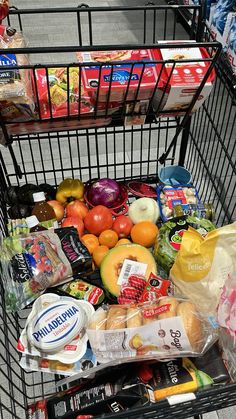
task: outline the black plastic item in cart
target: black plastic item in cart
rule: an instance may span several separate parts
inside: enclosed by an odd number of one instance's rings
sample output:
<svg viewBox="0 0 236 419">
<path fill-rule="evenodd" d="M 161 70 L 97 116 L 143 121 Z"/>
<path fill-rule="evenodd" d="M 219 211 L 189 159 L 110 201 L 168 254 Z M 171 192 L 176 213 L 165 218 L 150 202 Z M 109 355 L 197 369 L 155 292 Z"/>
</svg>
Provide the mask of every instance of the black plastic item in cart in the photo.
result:
<svg viewBox="0 0 236 419">
<path fill-rule="evenodd" d="M 47 23 L 51 28 L 56 21 L 55 33 L 50 36 L 50 46 L 43 47 L 40 34 L 35 47 L 35 37 L 28 37 L 30 48 L 21 50 L 17 49 L 16 53 L 30 53 L 32 62 L 29 67 L 35 81 L 37 68 L 46 71 L 46 91 L 50 93 L 49 74 L 51 68 L 62 67 L 66 69 L 63 76 L 73 74 L 73 68 L 78 68 L 73 54 L 79 50 L 83 52 L 120 50 L 138 48 L 153 49 L 157 47 L 156 40 L 204 41 L 187 44 L 194 47 L 205 47 L 210 55 L 210 66 L 216 64 L 217 78 L 211 94 L 198 111 L 191 116 L 192 102 L 181 117 L 181 111 L 172 116 L 154 114 L 150 100 L 147 111 L 147 118 L 143 125 L 124 126 L 125 106 L 131 78 L 135 71 L 130 72 L 121 109 L 113 113 L 115 107 L 108 105 L 112 84 L 108 90 L 108 99 L 102 108 L 99 103 L 99 95 L 93 104 L 94 113 L 88 112 L 86 118 L 82 114 L 82 108 L 89 111 L 87 104 L 80 102 L 80 92 L 78 99 L 78 115 L 72 115 L 70 105 L 66 110 L 66 116 L 56 118 L 52 111 L 49 93 L 49 117 L 45 121 L 39 113 L 38 121 L 11 123 L 0 122 L 7 147 L 0 149 L 0 226 L 3 234 L 7 234 L 7 208 L 3 192 L 9 186 L 29 183 L 58 185 L 62 179 L 69 177 L 79 178 L 84 182 L 94 178 L 112 178 L 121 182 L 140 181 L 156 187 L 161 161 L 169 165 L 184 165 L 192 174 L 192 181 L 198 190 L 201 202 L 212 202 L 216 212 L 216 224 L 221 225 L 229 223 L 236 219 L 236 206 L 234 198 L 236 194 L 235 141 L 236 116 L 233 86 L 229 81 L 224 60 L 216 61 L 220 48 L 211 38 L 207 28 L 202 21 L 202 6 L 156 5 L 151 4 L 147 6 L 83 7 L 68 7 L 45 9 L 39 8 L 19 10 L 13 7 L 8 18 L 8 24 L 23 32 L 29 33 L 29 25 L 37 27 L 38 33 L 47 35 Z M 47 397 L 55 391 L 55 382 L 60 377 L 37 373 L 26 373 L 20 368 L 18 354 L 15 348 L 20 333 L 27 319 L 28 311 L 24 310 L 17 315 L 6 314 L 3 291 L 1 286 L 0 332 L 0 367 L 1 373 L 0 387 L 1 391 L 0 416 L 5 419 L 22 419 L 26 417 L 26 407 L 34 402 Z M 210 389 L 192 396 L 193 400 L 171 406 L 167 400 L 151 406 L 131 410 L 106 417 L 129 418 L 181 419 L 202 414 L 236 404 L 236 383 Z M 68 31 L 73 46 L 57 47 Z M 114 22 L 118 25 L 108 45 L 105 37 Z M 123 27 L 126 22 L 134 30 L 130 40 Z M 133 106 L 138 100 L 141 83 L 137 83 Z M 141 72 L 150 64 L 144 61 L 141 67 Z M 176 61 L 171 60 L 171 69 L 175 71 Z M 196 102 L 200 93 L 199 88 L 193 98 Z M 36 91 L 36 103 L 39 108 L 39 98 Z M 98 62 L 99 69 L 107 64 Z M 129 66 L 134 70 L 135 61 Z M 116 61 L 114 65 L 123 64 Z M 167 64 L 162 61 L 163 68 Z M 65 90 L 67 97 L 70 92 Z"/>
</svg>

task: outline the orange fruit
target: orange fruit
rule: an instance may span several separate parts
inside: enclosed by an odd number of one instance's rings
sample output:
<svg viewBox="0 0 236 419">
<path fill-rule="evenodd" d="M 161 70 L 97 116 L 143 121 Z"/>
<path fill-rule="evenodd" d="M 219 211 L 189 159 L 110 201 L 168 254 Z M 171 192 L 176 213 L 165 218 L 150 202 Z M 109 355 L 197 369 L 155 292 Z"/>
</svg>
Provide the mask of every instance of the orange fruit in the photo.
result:
<svg viewBox="0 0 236 419">
<path fill-rule="evenodd" d="M 133 242 L 141 245 L 145 247 L 150 247 L 154 245 L 158 231 L 158 227 L 153 222 L 149 221 L 141 221 L 133 226 L 131 230 L 131 237 Z"/>
<path fill-rule="evenodd" d="M 117 244 L 114 246 L 124 245 L 125 244 L 129 244 L 132 242 L 128 239 L 124 238 L 119 240 L 118 240 Z"/>
<path fill-rule="evenodd" d="M 94 250 L 99 246 L 99 241 L 97 237 L 95 235 L 91 234 L 84 234 L 81 239 L 82 243 L 86 246 L 90 254 L 93 254 Z"/>
<path fill-rule="evenodd" d="M 109 249 L 107 246 L 103 245 L 100 245 L 94 250 L 93 255 L 93 260 L 96 266 L 99 267 L 100 267 L 101 264 L 103 259 L 107 253 L 108 253 Z"/>
<path fill-rule="evenodd" d="M 104 245 L 110 248 L 114 247 L 117 244 L 118 240 L 118 234 L 114 231 L 110 229 L 106 229 L 108 230 L 104 230 L 99 236 L 99 241 L 100 245 Z"/>
</svg>

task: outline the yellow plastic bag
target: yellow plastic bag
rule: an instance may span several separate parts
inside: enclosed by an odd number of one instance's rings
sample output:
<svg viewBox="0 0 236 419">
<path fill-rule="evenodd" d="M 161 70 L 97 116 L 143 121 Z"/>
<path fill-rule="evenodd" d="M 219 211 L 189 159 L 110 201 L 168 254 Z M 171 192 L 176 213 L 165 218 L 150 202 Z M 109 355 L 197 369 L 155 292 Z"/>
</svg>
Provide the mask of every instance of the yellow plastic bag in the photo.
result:
<svg viewBox="0 0 236 419">
<path fill-rule="evenodd" d="M 170 272 L 170 279 L 174 282 L 176 289 L 176 293 L 186 297 L 193 301 L 200 312 L 215 314 L 219 301 L 222 288 L 229 275 L 236 276 L 236 221 L 234 223 L 210 232 L 203 238 L 197 231 L 190 229 L 184 233 L 181 247 L 174 264 Z"/>
</svg>

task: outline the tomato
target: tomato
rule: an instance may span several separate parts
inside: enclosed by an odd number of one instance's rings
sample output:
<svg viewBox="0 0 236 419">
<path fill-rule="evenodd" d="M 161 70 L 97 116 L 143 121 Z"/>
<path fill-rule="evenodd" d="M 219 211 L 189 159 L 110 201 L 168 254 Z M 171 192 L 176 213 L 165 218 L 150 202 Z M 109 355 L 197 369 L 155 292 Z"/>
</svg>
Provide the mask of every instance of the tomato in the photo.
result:
<svg viewBox="0 0 236 419">
<path fill-rule="evenodd" d="M 105 231 L 103 230 L 111 229 L 113 221 L 112 220 L 112 215 L 110 211 L 107 207 L 100 205 L 98 205 L 91 209 L 85 217 L 84 219 L 84 223 L 85 227 L 88 232 L 97 236 L 99 236 L 101 232 Z"/>
<path fill-rule="evenodd" d="M 128 216 L 122 215 L 116 218 L 113 224 L 112 229 L 117 233 L 119 238 L 128 237 L 133 226 L 133 224 L 131 220 Z"/>
<path fill-rule="evenodd" d="M 78 232 L 79 237 L 81 237 L 83 235 L 84 231 L 84 224 L 81 218 L 79 217 L 68 217 L 66 218 L 65 218 L 61 225 L 63 227 L 68 227 L 72 226 L 76 228 Z"/>
<path fill-rule="evenodd" d="M 75 200 L 71 202 L 66 206 L 66 216 L 69 217 L 79 217 L 83 220 L 87 214 L 88 213 L 88 209 L 85 203 L 84 203 L 79 200 Z"/>
</svg>

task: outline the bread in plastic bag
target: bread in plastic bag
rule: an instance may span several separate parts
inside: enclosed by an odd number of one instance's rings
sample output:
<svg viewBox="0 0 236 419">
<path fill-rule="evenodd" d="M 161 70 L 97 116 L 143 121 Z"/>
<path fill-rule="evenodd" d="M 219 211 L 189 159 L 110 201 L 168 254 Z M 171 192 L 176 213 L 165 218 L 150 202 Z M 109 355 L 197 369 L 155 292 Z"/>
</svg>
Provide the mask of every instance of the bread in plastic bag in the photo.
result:
<svg viewBox="0 0 236 419">
<path fill-rule="evenodd" d="M 0 108 L 1 116 L 4 121 L 18 122 L 23 121 L 28 121 L 34 119 L 36 115 L 34 98 L 32 86 L 32 70 L 26 69 L 9 69 L 9 70 L 0 70 Z M 0 36 L 0 49 L 7 49 L 6 54 L 1 55 L 1 66 L 21 66 L 29 64 L 29 59 L 27 55 L 21 54 L 11 54 L 11 48 L 25 48 L 25 41 L 23 36 L 20 32 L 16 32 L 13 36 Z"/>
<path fill-rule="evenodd" d="M 187 356 L 194 356 L 203 354 L 214 342 L 217 338 L 217 330 L 212 327 L 207 318 L 197 311 L 196 306 L 190 301 L 182 299 L 177 299 L 173 297 L 163 297 L 156 301 L 135 305 L 119 305 L 103 306 L 96 311 L 89 324 L 87 330 L 91 346 L 99 362 L 108 362 L 113 359 L 126 358 L 146 359 L 150 358 L 161 359 L 166 359 Z"/>
<path fill-rule="evenodd" d="M 229 275 L 236 276 L 236 222 L 233 223 L 210 232 L 204 237 L 196 231 L 192 230 L 186 231 L 182 238 L 182 243 L 174 264 L 170 272 L 170 277 L 176 287 L 178 294 L 190 299 L 195 302 L 198 309 L 203 313 L 216 315 L 216 310 L 219 303 L 222 288 Z"/>
</svg>

